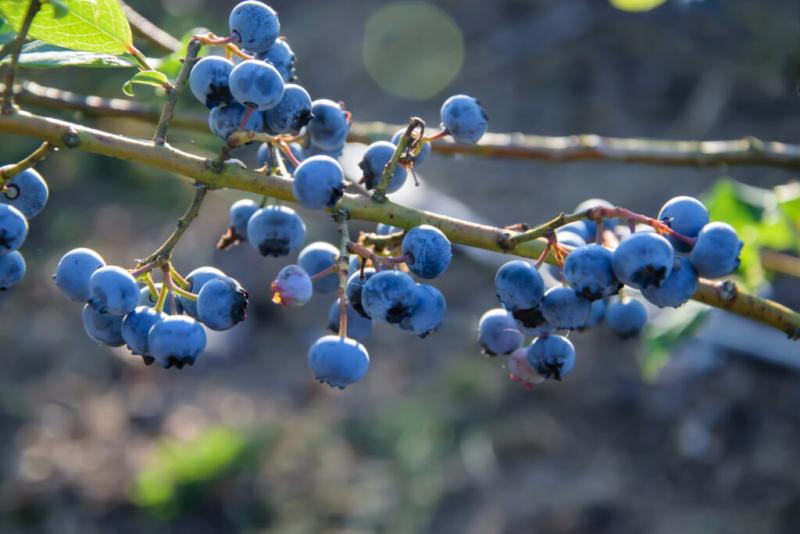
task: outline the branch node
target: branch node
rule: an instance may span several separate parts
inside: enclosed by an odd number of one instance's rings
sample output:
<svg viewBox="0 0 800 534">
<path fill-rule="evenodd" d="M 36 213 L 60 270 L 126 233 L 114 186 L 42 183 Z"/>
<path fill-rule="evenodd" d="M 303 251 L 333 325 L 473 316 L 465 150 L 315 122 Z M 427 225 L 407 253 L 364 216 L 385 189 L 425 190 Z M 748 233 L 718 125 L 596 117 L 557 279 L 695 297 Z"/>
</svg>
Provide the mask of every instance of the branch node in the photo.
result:
<svg viewBox="0 0 800 534">
<path fill-rule="evenodd" d="M 736 298 L 738 293 L 738 289 L 736 283 L 731 280 L 724 280 L 718 287 L 718 293 L 721 299 L 728 303 L 733 302 Z"/>
<path fill-rule="evenodd" d="M 80 137 L 78 132 L 74 129 L 70 129 L 62 135 L 62 140 L 65 147 L 70 148 L 77 148 L 81 143 Z"/>
</svg>

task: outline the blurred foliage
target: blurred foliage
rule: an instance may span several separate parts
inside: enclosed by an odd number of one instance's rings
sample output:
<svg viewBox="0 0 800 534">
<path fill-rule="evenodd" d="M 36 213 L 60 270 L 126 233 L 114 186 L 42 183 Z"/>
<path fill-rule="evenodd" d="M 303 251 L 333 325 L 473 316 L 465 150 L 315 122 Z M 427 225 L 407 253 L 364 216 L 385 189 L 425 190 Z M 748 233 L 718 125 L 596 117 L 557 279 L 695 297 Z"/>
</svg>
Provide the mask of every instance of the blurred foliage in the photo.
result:
<svg viewBox="0 0 800 534">
<path fill-rule="evenodd" d="M 651 10 L 665 3 L 667 0 L 609 0 L 612 5 L 618 9 L 625 11 L 636 12 Z"/>
</svg>

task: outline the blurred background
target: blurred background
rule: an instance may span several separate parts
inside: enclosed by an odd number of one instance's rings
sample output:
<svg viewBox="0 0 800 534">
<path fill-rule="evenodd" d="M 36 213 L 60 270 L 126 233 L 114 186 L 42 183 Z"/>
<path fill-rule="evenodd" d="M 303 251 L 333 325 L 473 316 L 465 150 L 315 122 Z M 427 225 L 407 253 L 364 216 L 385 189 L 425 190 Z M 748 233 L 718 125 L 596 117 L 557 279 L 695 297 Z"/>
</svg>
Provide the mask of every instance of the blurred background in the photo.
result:
<svg viewBox="0 0 800 534">
<path fill-rule="evenodd" d="M 84 335 L 79 308 L 59 295 L 49 277 L 62 253 L 82 245 L 99 250 L 109 263 L 130 266 L 162 242 L 191 198 L 191 184 L 150 168 L 64 150 L 39 165 L 52 190 L 48 207 L 33 223 L 24 251 L 30 273 L 16 289 L 0 297 L 0 532 L 341 533 L 795 533 L 800 531 L 800 400 L 800 345 L 783 342 L 783 335 L 713 314 L 697 333 L 677 344 L 657 337 L 620 341 L 604 329 L 572 336 L 579 360 L 569 379 L 526 391 L 508 380 L 504 360 L 483 357 L 475 341 L 478 316 L 496 304 L 492 279 L 501 255 L 471 256 L 460 250 L 447 275 L 435 282 L 448 299 L 448 317 L 439 331 L 423 341 L 379 324 L 368 343 L 372 366 L 364 380 L 342 392 L 315 383 L 305 362 L 307 348 L 323 332 L 332 296 L 320 296 L 303 309 L 283 310 L 269 303 L 268 283 L 286 262 L 263 258 L 247 245 L 219 253 L 213 247 L 226 225 L 228 206 L 242 194 L 215 191 L 176 252 L 175 264 L 183 272 L 211 263 L 242 282 L 252 295 L 248 321 L 227 334 L 210 335 L 209 348 L 195 367 L 178 371 L 146 367 L 124 350 L 97 346 Z M 284 33 L 296 53 L 299 79 L 314 97 L 345 101 L 355 120 L 402 123 L 415 114 L 436 125 L 440 104 L 453 93 L 477 96 L 488 110 L 491 131 L 703 139 L 743 137 L 797 142 L 798 3 L 779 0 L 671 0 L 651 12 L 626 14 L 603 0 L 528 0 L 404 2 L 365 0 L 275 0 Z M 424 186 L 401 193 L 409 202 L 453 212 L 468 206 L 473 217 L 492 224 L 538 223 L 593 196 L 651 215 L 672 195 L 765 191 L 794 179 L 792 172 L 763 168 L 663 168 L 602 163 L 552 164 L 436 155 L 420 170 Z M 201 25 L 223 35 L 232 1 L 145 0 L 129 3 L 177 37 Z M 131 70 L 23 70 L 21 76 L 49 86 L 119 98 Z M 800 308 L 800 284 L 790 276 L 758 271 L 752 285 Z M 66 112 L 65 117 L 149 139 L 153 125 L 115 119 L 97 120 Z M 206 133 L 174 130 L 171 140 L 182 148 L 210 155 L 221 143 Z M 326 215 L 303 211 L 310 240 L 333 240 L 336 229 Z M 32 139 L 3 136 L 0 161 L 16 161 L 38 146 Z M 191 97 L 180 100 L 178 112 L 204 113 Z M 137 100 L 158 102 L 149 88 L 141 88 Z M 252 166 L 255 156 L 250 148 L 236 155 Z"/>
</svg>

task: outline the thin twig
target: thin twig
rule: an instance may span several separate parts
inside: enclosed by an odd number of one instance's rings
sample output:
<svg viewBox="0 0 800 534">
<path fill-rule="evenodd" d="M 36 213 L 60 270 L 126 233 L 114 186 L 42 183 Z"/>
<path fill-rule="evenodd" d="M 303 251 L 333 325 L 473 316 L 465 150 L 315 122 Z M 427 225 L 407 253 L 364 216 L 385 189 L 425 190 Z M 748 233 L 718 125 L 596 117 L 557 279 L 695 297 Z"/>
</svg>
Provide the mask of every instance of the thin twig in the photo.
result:
<svg viewBox="0 0 800 534">
<path fill-rule="evenodd" d="M 10 57 L 10 61 L 6 68 L 3 80 L 4 86 L 2 101 L 2 113 L 7 114 L 12 112 L 14 107 L 13 100 L 13 94 L 14 80 L 19 61 L 19 57 L 25 40 L 35 17 L 41 7 L 41 0 L 31 0 L 21 27 L 14 40 L 7 45 Z"/>
<path fill-rule="evenodd" d="M 37 163 L 47 157 L 50 152 L 57 150 L 57 147 L 45 141 L 32 153 L 22 160 L 15 164 L 11 164 L 0 167 L 0 186 L 13 177 L 23 171 L 32 167 Z"/>
<path fill-rule="evenodd" d="M 167 91 L 167 99 L 164 104 L 154 136 L 154 143 L 157 145 L 164 145 L 167 131 L 170 122 L 173 116 L 178 97 L 185 84 L 201 46 L 198 41 L 192 40 L 188 45 L 186 54 L 178 74 L 173 88 Z"/>
<path fill-rule="evenodd" d="M 419 142 L 419 138 L 414 137 L 414 130 L 419 129 L 424 132 L 425 122 L 416 117 L 412 117 L 406 129 L 399 139 L 394 152 L 390 160 L 385 166 L 383 170 L 379 181 L 372 196 L 373 200 L 380 202 L 386 202 L 386 192 L 394 174 L 397 166 L 408 150 L 415 143 Z"/>
<path fill-rule="evenodd" d="M 349 262 L 349 254 L 348 245 L 350 242 L 347 211 L 343 208 L 336 207 L 334 213 L 334 218 L 337 224 L 340 245 L 339 250 L 339 256 L 337 260 L 338 272 L 339 331 L 339 337 L 347 337 L 347 306 L 346 285 L 348 276 Z"/>
</svg>

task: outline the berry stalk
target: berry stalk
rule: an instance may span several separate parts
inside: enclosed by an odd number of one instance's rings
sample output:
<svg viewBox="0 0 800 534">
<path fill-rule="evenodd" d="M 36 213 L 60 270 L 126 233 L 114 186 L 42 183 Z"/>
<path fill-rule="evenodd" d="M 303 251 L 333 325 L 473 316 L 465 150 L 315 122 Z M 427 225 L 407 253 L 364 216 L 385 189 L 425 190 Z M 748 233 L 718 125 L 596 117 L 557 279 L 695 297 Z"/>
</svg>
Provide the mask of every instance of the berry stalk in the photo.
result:
<svg viewBox="0 0 800 534">
<path fill-rule="evenodd" d="M 21 172 L 32 167 L 37 163 L 46 158 L 49 153 L 57 150 L 57 147 L 45 141 L 31 154 L 17 163 L 0 167 L 0 188 L 6 182 Z"/>
</svg>

